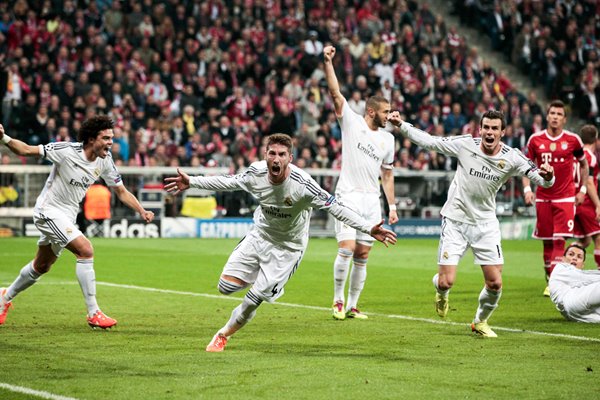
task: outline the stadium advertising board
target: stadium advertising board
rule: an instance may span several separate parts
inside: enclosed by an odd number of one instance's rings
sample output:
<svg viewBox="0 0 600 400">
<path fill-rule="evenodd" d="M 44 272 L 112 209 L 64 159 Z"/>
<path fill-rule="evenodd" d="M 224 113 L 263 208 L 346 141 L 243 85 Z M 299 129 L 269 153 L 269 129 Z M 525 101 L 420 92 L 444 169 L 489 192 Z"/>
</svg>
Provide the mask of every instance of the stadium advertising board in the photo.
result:
<svg viewBox="0 0 600 400">
<path fill-rule="evenodd" d="M 133 238 L 159 238 L 161 235 L 161 219 L 156 219 L 150 223 L 146 223 L 140 219 L 131 219 L 121 218 L 123 219 L 106 220 L 100 223 L 89 223 L 83 232 L 88 237 Z M 31 218 L 23 219 L 23 234 L 26 236 L 39 236 L 40 233 L 35 226 Z"/>
<path fill-rule="evenodd" d="M 400 219 L 391 229 L 396 233 L 398 237 L 411 238 L 424 238 L 439 237 L 441 230 L 441 224 L 439 219 L 430 219 L 411 218 L 407 219 Z"/>
</svg>

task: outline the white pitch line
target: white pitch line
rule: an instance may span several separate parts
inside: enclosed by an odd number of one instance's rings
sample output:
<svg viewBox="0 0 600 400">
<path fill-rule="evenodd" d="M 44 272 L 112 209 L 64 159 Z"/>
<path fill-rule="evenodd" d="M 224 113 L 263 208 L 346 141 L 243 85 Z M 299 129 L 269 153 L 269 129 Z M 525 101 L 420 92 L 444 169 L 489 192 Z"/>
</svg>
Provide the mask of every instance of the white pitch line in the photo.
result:
<svg viewBox="0 0 600 400">
<path fill-rule="evenodd" d="M 182 295 L 196 297 L 202 297 L 214 299 L 227 300 L 240 302 L 242 298 L 231 297 L 220 295 L 163 289 L 106 282 L 97 282 L 98 285 L 151 292 Z M 494 330 L 516 333 L 523 333 L 551 337 L 593 342 L 600 342 L 600 338 L 593 338 L 589 337 L 529 330 L 503 327 L 491 326 Z M 470 324 L 433 319 L 416 317 L 401 315 L 366 312 L 365 314 L 375 316 L 388 318 L 399 319 L 422 322 L 434 324 L 439 324 L 464 327 Z M 289 307 L 308 309 L 322 311 L 329 311 L 331 308 L 316 306 L 281 302 L 277 302 L 273 304 Z M 45 282 L 45 284 L 78 284 L 75 282 Z"/>
<path fill-rule="evenodd" d="M 77 400 L 79 399 L 54 394 L 44 391 L 35 390 L 30 388 L 19 386 L 9 384 L 0 382 L 0 388 L 6 389 L 6 390 L 18 393 L 39 397 L 44 399 L 53 400 Z"/>
</svg>

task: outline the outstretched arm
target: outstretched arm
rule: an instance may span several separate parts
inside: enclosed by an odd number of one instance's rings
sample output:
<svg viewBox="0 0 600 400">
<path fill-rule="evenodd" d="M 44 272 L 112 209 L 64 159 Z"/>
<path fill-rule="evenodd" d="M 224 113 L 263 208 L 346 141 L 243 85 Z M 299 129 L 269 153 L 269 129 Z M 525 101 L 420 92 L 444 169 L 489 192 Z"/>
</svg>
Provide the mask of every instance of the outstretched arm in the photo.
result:
<svg viewBox="0 0 600 400">
<path fill-rule="evenodd" d="M 0 124 L 0 142 L 2 142 L 14 153 L 20 156 L 40 156 L 40 148 L 37 146 L 31 146 L 19 140 L 9 137 L 4 131 L 4 127 Z"/>
<path fill-rule="evenodd" d="M 136 197 L 128 190 L 126 189 L 124 185 L 120 185 L 113 188 L 120 200 L 130 208 L 138 212 L 143 219 L 148 223 L 154 219 L 154 214 L 152 211 L 148 211 L 143 208 Z"/>
<path fill-rule="evenodd" d="M 326 81 L 328 86 L 329 92 L 332 97 L 335 109 L 336 115 L 341 117 L 342 113 L 342 110 L 345 99 L 342 94 L 340 90 L 339 83 L 336 76 L 333 64 L 333 59 L 335 55 L 336 50 L 334 46 L 326 46 L 323 51 L 324 59 L 324 66 Z"/>
<path fill-rule="evenodd" d="M 178 176 L 165 178 L 166 184 L 164 188 L 168 192 L 175 195 L 191 187 L 196 188 L 217 191 L 225 191 L 246 190 L 245 179 L 246 175 L 242 174 L 234 175 L 205 177 L 199 176 L 195 176 L 191 177 L 178 168 L 177 170 Z"/>
</svg>

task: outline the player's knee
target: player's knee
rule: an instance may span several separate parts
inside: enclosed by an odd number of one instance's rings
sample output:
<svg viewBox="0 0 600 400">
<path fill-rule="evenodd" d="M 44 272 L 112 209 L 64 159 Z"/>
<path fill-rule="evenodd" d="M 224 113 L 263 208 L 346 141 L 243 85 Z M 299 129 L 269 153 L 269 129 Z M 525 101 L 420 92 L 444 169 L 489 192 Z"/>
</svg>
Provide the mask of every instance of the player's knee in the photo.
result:
<svg viewBox="0 0 600 400">
<path fill-rule="evenodd" d="M 238 282 L 234 282 L 229 280 L 227 280 L 221 277 L 218 284 L 218 289 L 221 294 L 228 295 L 235 293 L 243 289 L 246 285 Z"/>
<path fill-rule="evenodd" d="M 343 258 L 346 259 L 351 259 L 354 253 L 353 250 L 346 248 L 338 248 L 338 255 Z"/>
<path fill-rule="evenodd" d="M 495 279 L 493 280 L 486 280 L 486 287 L 491 290 L 496 291 L 500 291 L 502 288 L 502 280 L 500 279 Z"/>
</svg>

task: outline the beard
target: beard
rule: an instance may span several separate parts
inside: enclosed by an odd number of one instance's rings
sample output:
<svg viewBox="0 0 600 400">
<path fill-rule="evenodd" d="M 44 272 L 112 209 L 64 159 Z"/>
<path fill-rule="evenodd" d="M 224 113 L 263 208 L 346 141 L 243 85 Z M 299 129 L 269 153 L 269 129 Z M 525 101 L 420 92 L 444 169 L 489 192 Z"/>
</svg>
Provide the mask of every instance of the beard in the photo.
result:
<svg viewBox="0 0 600 400">
<path fill-rule="evenodd" d="M 387 119 L 385 120 L 382 119 L 379 114 L 375 114 L 374 118 L 373 116 L 373 121 L 377 127 L 381 128 L 385 128 L 387 121 Z"/>
</svg>

